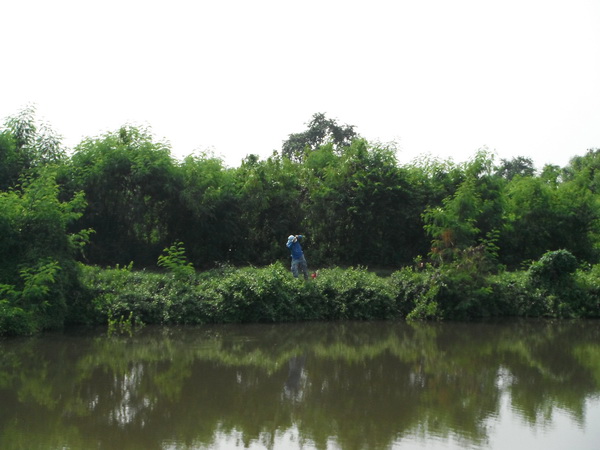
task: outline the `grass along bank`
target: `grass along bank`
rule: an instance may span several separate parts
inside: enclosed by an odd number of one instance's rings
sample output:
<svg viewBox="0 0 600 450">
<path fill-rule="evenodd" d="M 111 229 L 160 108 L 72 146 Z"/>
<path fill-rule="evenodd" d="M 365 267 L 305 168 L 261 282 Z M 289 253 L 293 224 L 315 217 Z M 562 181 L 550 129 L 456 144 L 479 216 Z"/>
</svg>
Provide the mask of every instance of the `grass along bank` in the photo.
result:
<svg viewBox="0 0 600 450">
<path fill-rule="evenodd" d="M 400 319 L 433 320 L 465 320 L 490 317 L 512 316 L 569 318 L 600 317 L 600 266 L 578 268 L 567 251 L 548 252 L 525 271 L 512 272 L 484 273 L 475 264 L 455 263 L 435 267 L 429 265 L 420 270 L 408 266 L 384 278 L 363 268 L 333 268 L 320 270 L 317 278 L 307 282 L 292 277 L 288 269 L 279 262 L 264 268 L 226 268 L 204 272 L 162 273 L 135 271 L 130 268 L 103 269 L 95 267 L 84 267 L 83 280 L 87 290 L 89 308 L 80 318 L 83 323 L 106 323 L 110 319 L 131 317 L 132 323 L 159 324 L 181 324 L 279 322 L 319 320 L 377 320 Z"/>
<path fill-rule="evenodd" d="M 266 267 L 224 268 L 201 272 L 195 270 L 182 259 L 179 263 L 163 264 L 166 272 L 137 271 L 130 267 L 105 268 L 81 265 L 77 267 L 78 279 L 75 289 L 64 293 L 66 310 L 64 323 L 52 326 L 38 326 L 47 312 L 13 307 L 9 309 L 7 301 L 0 302 L 0 335 L 32 334 L 47 329 L 73 325 L 107 325 L 126 330 L 141 324 L 271 323 L 276 322 L 357 320 L 466 320 L 495 317 L 600 318 L 600 265 L 582 267 L 568 251 L 560 250 L 547 253 L 524 270 L 508 272 L 488 265 L 475 253 L 471 252 L 452 262 L 436 265 L 425 264 L 419 268 L 406 267 L 383 276 L 365 268 L 336 268 L 320 269 L 318 278 L 308 281 L 293 278 L 288 268 L 279 262 Z"/>
</svg>

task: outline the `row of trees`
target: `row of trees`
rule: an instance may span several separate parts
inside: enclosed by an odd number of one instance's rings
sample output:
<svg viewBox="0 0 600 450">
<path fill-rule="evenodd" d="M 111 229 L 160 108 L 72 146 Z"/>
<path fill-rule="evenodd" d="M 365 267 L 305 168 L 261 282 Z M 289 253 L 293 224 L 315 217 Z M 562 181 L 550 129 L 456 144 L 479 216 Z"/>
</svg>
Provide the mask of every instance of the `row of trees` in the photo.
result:
<svg viewBox="0 0 600 450">
<path fill-rule="evenodd" d="M 580 259 L 594 264 L 598 259 L 599 188 L 600 150 L 590 150 L 583 156 L 575 157 L 567 167 L 547 166 L 537 174 L 530 159 L 523 157 L 496 162 L 493 154 L 482 150 L 465 163 L 425 159 L 399 166 L 393 147 L 372 144 L 358 135 L 351 126 L 342 126 L 320 114 L 315 114 L 306 131 L 290 135 L 281 151 L 264 160 L 250 154 L 237 168 L 226 168 L 220 159 L 207 154 L 186 157 L 182 162 L 173 158 L 169 145 L 155 140 L 147 130 L 126 126 L 114 132 L 82 141 L 69 155 L 61 148 L 60 141 L 47 127 L 37 126 L 33 110 L 28 109 L 7 120 L 0 137 L 0 186 L 3 202 L 23 201 L 41 183 L 54 193 L 47 194 L 62 212 L 76 199 L 81 217 L 76 221 L 63 219 L 55 231 L 64 229 L 75 236 L 89 236 L 89 244 L 79 256 L 85 263 L 107 265 L 134 263 L 136 267 L 154 267 L 161 250 L 177 241 L 184 242 L 188 257 L 197 269 L 225 263 L 235 265 L 262 265 L 286 259 L 285 238 L 291 233 L 306 234 L 310 265 L 358 265 L 397 268 L 423 255 L 437 261 L 449 261 L 466 248 L 482 245 L 503 265 L 517 267 L 525 261 L 535 260 L 548 250 L 567 249 Z M 1 221 L 12 230 L 3 232 L 1 239 L 5 252 L 16 242 L 27 241 L 43 247 L 46 231 L 27 236 L 8 219 L 8 208 L 3 208 Z"/>
<path fill-rule="evenodd" d="M 599 262 L 600 172 L 600 150 L 590 150 L 584 155 L 573 158 L 567 167 L 547 166 L 537 173 L 530 158 L 495 161 L 494 154 L 482 150 L 464 164 L 425 158 L 400 166 L 393 147 L 369 143 L 350 127 L 316 113 L 306 131 L 290 135 L 280 151 L 263 160 L 251 154 L 236 168 L 225 167 L 221 159 L 205 154 L 175 160 L 167 143 L 157 141 L 148 130 L 131 126 L 84 140 L 69 153 L 62 147 L 60 138 L 47 126 L 39 125 L 31 108 L 8 119 L 0 130 L 0 328 L 21 333 L 61 325 L 71 315 L 81 317 L 89 306 L 76 260 L 92 265 L 158 269 L 177 262 L 160 253 L 167 248 L 175 249 L 186 269 L 252 265 L 261 266 L 290 258 L 284 243 L 290 233 L 305 234 L 310 266 L 362 266 L 395 269 L 422 261 L 455 268 L 476 266 L 470 273 L 493 273 L 503 267 L 514 269 L 538 259 L 549 250 L 565 249 L 582 262 L 593 264 Z"/>
</svg>

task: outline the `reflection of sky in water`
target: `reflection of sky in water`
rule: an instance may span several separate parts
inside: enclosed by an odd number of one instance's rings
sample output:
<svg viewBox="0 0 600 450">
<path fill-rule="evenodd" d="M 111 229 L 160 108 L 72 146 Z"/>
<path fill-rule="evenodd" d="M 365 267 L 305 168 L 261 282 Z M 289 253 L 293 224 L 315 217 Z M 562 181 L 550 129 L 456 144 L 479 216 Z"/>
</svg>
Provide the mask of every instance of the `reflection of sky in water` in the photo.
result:
<svg viewBox="0 0 600 450">
<path fill-rule="evenodd" d="M 578 424 L 576 419 L 561 410 L 555 410 L 549 423 L 533 425 L 519 419 L 518 414 L 514 414 L 508 393 L 503 393 L 499 417 L 491 418 L 487 425 L 489 440 L 479 446 L 465 441 L 455 436 L 445 437 L 428 435 L 424 436 L 411 435 L 398 440 L 392 444 L 391 449 L 416 450 L 462 450 L 466 449 L 479 450 L 511 450 L 526 449 L 563 450 L 567 449 L 580 450 L 597 450 L 600 446 L 600 409 L 600 397 L 586 402 L 586 424 Z M 200 445 L 185 448 L 218 450 L 233 449 L 316 450 L 317 446 L 309 439 L 302 436 L 296 425 L 286 430 L 276 432 L 274 436 L 269 433 L 264 433 L 257 439 L 245 442 L 242 433 L 237 431 L 225 432 L 221 430 L 216 431 L 213 443 L 208 447 Z M 332 436 L 327 443 L 326 450 L 337 450 L 342 448 Z M 174 450 L 180 448 L 178 442 L 163 442 L 162 450 Z"/>
<path fill-rule="evenodd" d="M 293 449 L 314 450 L 318 449 L 310 439 L 303 438 L 297 427 L 295 426 L 286 430 L 276 432 L 273 436 L 269 433 L 264 433 L 257 439 L 253 439 L 248 443 L 244 441 L 243 433 L 239 431 L 224 432 L 219 430 L 215 433 L 214 442 L 208 447 L 204 445 L 185 447 L 186 448 L 197 450 L 209 450 L 246 449 L 254 450 L 271 449 L 291 450 Z M 161 450 L 177 450 L 181 448 L 180 442 L 162 442 Z M 332 439 L 327 445 L 327 449 L 338 449 L 338 447 Z"/>
<path fill-rule="evenodd" d="M 509 389 L 514 379 L 507 369 L 501 367 L 498 372 L 497 385 L 502 392 L 498 414 L 490 418 L 485 425 L 488 437 L 487 441 L 478 445 L 451 434 L 447 436 L 437 436 L 424 430 L 415 430 L 392 444 L 391 449 L 424 450 L 456 450 L 473 449 L 508 450 L 527 449 L 562 450 L 566 449 L 583 450 L 596 450 L 600 448 L 600 409 L 600 396 L 586 401 L 584 415 L 586 423 L 581 423 L 579 419 L 557 407 L 553 408 L 550 418 L 541 418 L 535 425 L 520 417 L 520 412 L 512 405 Z M 258 438 L 245 443 L 242 433 L 234 430 L 229 432 L 219 430 L 215 432 L 214 441 L 209 448 L 199 444 L 195 449 L 253 449 L 312 450 L 318 448 L 310 438 L 303 437 L 297 426 L 284 430 L 279 430 L 273 435 L 265 432 Z M 326 450 L 337 450 L 342 448 L 333 436 L 327 442 Z M 163 443 L 163 449 L 175 449 L 179 448 L 177 443 Z M 288 397 L 289 393 L 286 386 L 284 397 Z"/>
<path fill-rule="evenodd" d="M 551 420 L 533 425 L 525 422 L 512 410 L 509 395 L 503 394 L 500 416 L 489 427 L 490 444 L 489 448 L 496 450 L 502 450 L 506 449 L 513 450 L 521 448 L 550 450 L 554 449 L 559 450 L 569 449 L 584 450 L 596 450 L 600 448 L 600 399 L 596 398 L 587 401 L 585 407 L 585 423 L 581 424 L 578 419 L 558 408 L 553 411 Z"/>
<path fill-rule="evenodd" d="M 130 368 L 129 372 L 121 376 L 115 376 L 113 381 L 114 383 L 114 392 L 118 393 L 122 396 L 114 408 L 109 414 L 109 423 L 114 423 L 121 427 L 134 422 L 139 414 L 152 406 L 150 400 L 144 397 L 140 397 L 138 393 L 140 384 L 142 383 L 144 372 L 144 368 L 143 364 L 135 364 Z M 92 402 L 90 402 L 90 407 L 95 408 L 98 404 L 97 398 Z M 143 420 L 140 426 L 144 426 Z"/>
<path fill-rule="evenodd" d="M 475 449 L 508 450 L 528 449 L 561 450 L 569 449 L 578 450 L 600 450 L 600 398 L 589 399 L 586 403 L 585 412 L 585 423 L 580 423 L 579 419 L 556 407 L 552 412 L 551 420 L 542 420 L 536 424 L 532 424 L 522 419 L 511 403 L 510 394 L 504 389 L 502 394 L 500 408 L 498 416 L 489 419 L 487 425 L 488 441 L 480 446 L 451 437 L 447 438 L 429 436 L 421 439 L 411 436 L 394 444 L 393 448 L 418 450 L 422 449 L 435 450 L 439 449 L 452 450 Z M 509 374 L 501 369 L 499 384 L 506 388 L 506 380 L 511 378 Z"/>
</svg>

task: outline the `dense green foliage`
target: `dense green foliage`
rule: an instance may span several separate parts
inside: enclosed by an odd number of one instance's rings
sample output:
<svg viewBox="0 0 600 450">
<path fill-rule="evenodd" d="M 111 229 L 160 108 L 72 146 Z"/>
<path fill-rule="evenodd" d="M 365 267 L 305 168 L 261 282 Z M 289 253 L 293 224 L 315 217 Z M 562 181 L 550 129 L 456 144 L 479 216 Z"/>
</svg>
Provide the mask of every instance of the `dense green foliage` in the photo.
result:
<svg viewBox="0 0 600 450">
<path fill-rule="evenodd" d="M 17 189 L 0 193 L 0 236 L 0 252 L 10 257 L 3 257 L 0 266 L 0 333 L 20 333 L 62 325 L 69 312 L 69 308 L 74 308 L 78 289 L 78 267 L 74 259 L 76 252 L 86 241 L 89 232 L 82 230 L 77 234 L 66 233 L 69 224 L 80 217 L 84 204 L 83 195 L 77 195 L 68 202 L 58 201 L 58 187 L 51 172 L 45 172 L 40 177 L 24 181 Z"/>
<path fill-rule="evenodd" d="M 8 121 L 6 129 L 0 133 L 0 172 L 5 177 L 0 181 L 5 188 L 0 193 L 0 334 L 24 334 L 47 328 L 61 326 L 70 315 L 77 314 L 81 305 L 78 303 L 80 288 L 78 269 L 75 259 L 79 250 L 84 246 L 90 234 L 90 230 L 78 228 L 76 233 L 69 231 L 69 227 L 80 217 L 85 206 L 84 193 L 75 192 L 62 201 L 59 197 L 60 187 L 56 180 L 57 166 L 64 162 L 64 154 L 58 147 L 58 140 L 50 131 L 43 129 L 39 130 L 31 120 L 32 110 L 26 110 L 21 115 Z"/>
<path fill-rule="evenodd" d="M 594 300 L 589 298 L 595 284 L 590 270 L 582 287 L 575 268 L 591 267 L 600 262 L 600 208 L 598 187 L 599 149 L 574 158 L 568 167 L 545 166 L 538 175 L 527 157 L 494 163 L 494 155 L 482 150 L 466 163 L 426 160 L 400 166 L 393 147 L 372 144 L 357 135 L 352 126 L 342 126 L 318 113 L 304 132 L 291 135 L 281 151 L 264 160 L 250 154 L 237 168 L 226 168 L 220 159 L 207 155 L 190 156 L 179 162 L 173 158 L 168 144 L 156 141 L 149 131 L 131 126 L 82 141 L 68 156 L 59 139 L 47 126 L 38 126 L 31 108 L 8 120 L 0 133 L 0 287 L 0 333 L 33 331 L 94 315 L 90 297 L 80 289 L 77 261 L 96 266 L 133 265 L 137 270 L 170 271 L 180 284 L 200 270 L 222 267 L 265 266 L 290 259 L 284 240 L 291 233 L 307 235 L 304 245 L 310 268 L 359 266 L 401 272 L 391 278 L 407 289 L 388 300 L 386 287 L 380 287 L 383 297 L 365 306 L 359 298 L 365 293 L 345 291 L 357 273 L 340 271 L 302 289 L 285 285 L 288 275 L 284 269 L 264 269 L 272 275 L 240 271 L 239 278 L 225 278 L 233 287 L 213 287 L 232 291 L 231 298 L 245 297 L 248 310 L 240 312 L 239 305 L 220 316 L 199 311 L 199 320 L 295 320 L 301 318 L 357 318 L 366 317 L 463 318 L 502 314 L 568 316 L 595 315 Z M 516 276 L 514 270 L 528 270 L 526 280 L 510 285 L 510 290 L 522 285 L 530 306 L 512 306 L 501 300 L 509 286 L 500 281 Z M 258 284 L 283 277 L 268 305 L 263 303 L 268 287 L 249 288 L 253 276 Z M 153 277 L 148 272 L 131 285 Z M 405 296 L 407 303 L 398 304 L 397 296 Z M 409 273 L 416 265 L 421 271 Z"/>
<path fill-rule="evenodd" d="M 94 307 L 86 318 L 87 323 L 103 323 L 112 318 L 131 318 L 132 324 L 190 324 L 259 322 L 264 323 L 315 320 L 365 320 L 410 319 L 459 320 L 511 316 L 565 318 L 600 317 L 599 284 L 591 274 L 600 272 L 600 265 L 585 271 L 578 269 L 563 275 L 558 283 L 548 282 L 547 276 L 561 260 L 575 258 L 567 252 L 550 252 L 533 264 L 528 272 L 484 273 L 479 255 L 469 255 L 470 262 L 449 264 L 437 267 L 429 266 L 420 271 L 408 266 L 385 278 L 362 268 L 334 268 L 321 270 L 318 277 L 310 282 L 294 279 L 280 262 L 264 268 L 226 268 L 191 274 L 184 279 L 176 274 L 134 271 L 129 268 L 102 269 L 88 266 L 84 268 L 84 284 L 89 287 L 87 294 Z"/>
</svg>

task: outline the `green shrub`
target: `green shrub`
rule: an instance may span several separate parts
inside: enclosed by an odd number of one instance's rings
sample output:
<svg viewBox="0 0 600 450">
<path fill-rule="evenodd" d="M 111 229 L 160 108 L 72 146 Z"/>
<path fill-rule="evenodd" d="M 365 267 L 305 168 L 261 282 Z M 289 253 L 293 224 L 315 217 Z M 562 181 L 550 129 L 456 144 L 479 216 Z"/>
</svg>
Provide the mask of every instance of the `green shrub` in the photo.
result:
<svg viewBox="0 0 600 450">
<path fill-rule="evenodd" d="M 185 253 L 185 249 L 182 242 L 178 241 L 171 246 L 163 250 L 163 254 L 158 257 L 158 261 L 157 263 L 159 267 L 164 267 L 174 274 L 175 277 L 182 279 L 188 278 L 195 273 L 192 263 L 188 262 Z"/>
<path fill-rule="evenodd" d="M 0 333 L 12 333 L 19 328 L 12 325 L 18 317 L 27 323 L 22 328 L 28 332 L 61 327 L 65 324 L 74 294 L 79 288 L 79 274 L 75 258 L 76 252 L 89 233 L 69 234 L 68 229 L 81 215 L 86 203 L 80 193 L 67 202 L 59 200 L 59 190 L 53 170 L 49 168 L 22 180 L 20 187 L 6 192 L 0 192 L 0 252 L 5 256 L 0 262 L 0 282 L 4 287 L 0 300 L 4 303 L 3 315 L 5 323 Z"/>
<path fill-rule="evenodd" d="M 388 281 L 362 268 L 354 268 L 344 269 L 336 268 L 321 271 L 315 281 L 322 303 L 319 308 L 324 319 L 333 320 L 345 319 L 356 320 L 385 319 L 398 318 L 400 314 L 396 306 L 396 300 L 392 286 Z"/>
<path fill-rule="evenodd" d="M 590 267 L 589 270 L 579 270 L 574 274 L 575 282 L 583 294 L 582 298 L 580 314 L 583 317 L 600 317 L 600 265 L 597 264 Z"/>
<path fill-rule="evenodd" d="M 435 279 L 439 274 L 429 266 L 426 270 L 417 271 L 411 267 L 406 267 L 392 274 L 389 281 L 395 294 L 397 309 L 400 316 L 413 320 L 421 320 L 436 319 L 440 318 L 436 299 L 439 289 L 439 285 Z"/>
<path fill-rule="evenodd" d="M 170 274 L 161 274 L 139 271 L 133 271 L 129 268 L 102 269 L 98 268 L 88 268 L 85 272 L 85 279 L 95 310 L 95 322 L 106 323 L 111 318 L 127 317 L 131 314 L 133 323 L 168 323 L 169 309 L 172 299 L 164 295 L 165 286 L 175 281 Z"/>
<path fill-rule="evenodd" d="M 474 318 L 494 316 L 498 314 L 498 307 L 492 295 L 492 289 L 488 280 L 488 274 L 479 270 L 477 265 L 465 263 L 465 259 L 435 267 L 428 265 L 419 271 L 409 268 L 405 268 L 392 276 L 392 282 L 395 286 L 398 305 L 408 319 L 429 320 L 433 319 L 438 320 L 443 319 L 462 320 Z"/>
<path fill-rule="evenodd" d="M 166 274 L 120 269 L 85 268 L 83 272 L 90 303 L 94 306 L 92 323 L 118 322 L 122 316 L 128 323 L 181 324 L 275 322 L 314 320 L 374 320 L 403 318 L 423 320 L 461 320 L 493 316 L 568 317 L 598 314 L 598 295 L 600 291 L 600 267 L 570 275 L 577 293 L 559 297 L 556 292 L 533 286 L 529 272 L 476 273 L 476 267 L 455 262 L 438 267 L 428 266 L 421 271 L 406 267 L 384 279 L 364 269 L 322 269 L 317 278 L 308 282 L 293 277 L 280 262 L 263 268 L 248 267 L 239 269 L 227 268 L 192 274 L 185 280 Z"/>
<path fill-rule="evenodd" d="M 507 272 L 509 271 L 490 276 L 490 285 L 492 289 L 491 296 L 495 299 L 498 310 L 499 316 L 539 317 L 546 314 L 546 305 L 545 300 L 539 289 L 534 289 L 529 282 L 529 278 L 528 273 L 523 271 L 511 272 Z"/>
<path fill-rule="evenodd" d="M 435 284 L 432 296 L 438 305 L 439 315 L 442 319 L 464 320 L 473 318 L 488 317 L 496 315 L 496 309 L 488 282 L 486 277 L 469 270 L 465 270 L 453 264 L 439 269 L 437 275 L 432 278 Z"/>
<path fill-rule="evenodd" d="M 215 308 L 216 318 L 219 322 L 272 322 L 281 320 L 281 302 L 286 303 L 285 283 L 282 265 L 274 265 L 266 269 L 244 268 L 231 273 L 223 279 L 215 281 L 214 291 L 218 296 L 213 300 Z"/>
<path fill-rule="evenodd" d="M 546 253 L 537 261 L 531 264 L 528 272 L 531 282 L 534 286 L 543 287 L 554 289 L 561 288 L 565 285 L 570 285 L 572 278 L 572 274 L 576 271 L 578 264 L 577 260 L 568 250 L 558 250 L 556 251 L 550 251 Z"/>
<path fill-rule="evenodd" d="M 169 275 L 118 269 L 89 268 L 85 270 L 85 281 L 95 306 L 96 321 L 104 322 L 132 315 L 133 322 L 172 324 L 215 323 L 273 322 L 309 320 L 366 319 L 383 319 L 399 317 L 393 292 L 388 281 L 361 269 L 336 269 L 324 270 L 316 280 L 307 282 L 292 277 L 289 271 L 280 262 L 264 268 L 245 268 L 196 274 L 183 281 Z"/>
<path fill-rule="evenodd" d="M 39 330 L 31 313 L 24 310 L 22 308 L 11 306 L 7 300 L 0 300 L 0 335 L 29 335 L 34 333 Z"/>
<path fill-rule="evenodd" d="M 389 283 L 394 293 L 398 312 L 401 317 L 407 317 L 415 308 L 418 302 L 423 299 L 426 295 L 430 285 L 426 277 L 432 272 L 418 271 L 411 267 L 406 267 L 393 273 L 389 279 Z"/>
<path fill-rule="evenodd" d="M 558 250 L 545 253 L 538 261 L 532 263 L 528 271 L 528 279 L 532 290 L 537 290 L 544 299 L 544 315 L 555 317 L 580 317 L 586 314 L 588 295 L 577 282 L 575 275 L 578 265 L 577 259 L 567 250 Z"/>
</svg>

